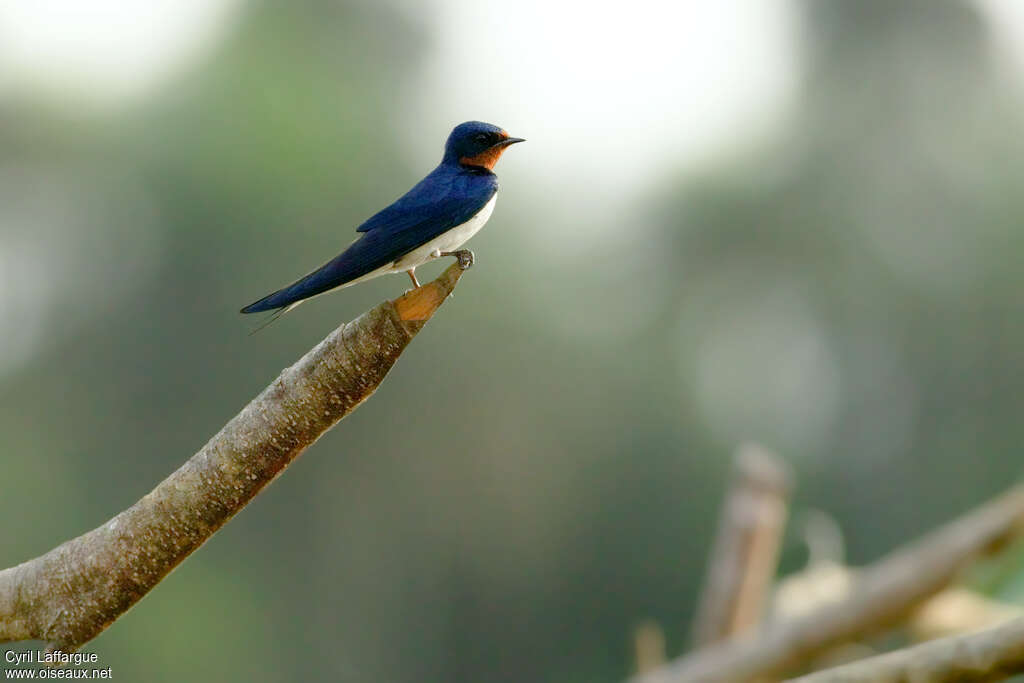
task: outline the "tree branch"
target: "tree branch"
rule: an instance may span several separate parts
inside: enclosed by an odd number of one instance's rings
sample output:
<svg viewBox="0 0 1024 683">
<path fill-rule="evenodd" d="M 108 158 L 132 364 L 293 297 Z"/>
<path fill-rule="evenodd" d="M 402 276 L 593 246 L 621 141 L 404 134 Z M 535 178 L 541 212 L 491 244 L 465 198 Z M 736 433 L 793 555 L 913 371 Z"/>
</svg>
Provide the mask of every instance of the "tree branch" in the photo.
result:
<svg viewBox="0 0 1024 683">
<path fill-rule="evenodd" d="M 693 648 L 700 648 L 747 631 L 760 623 L 764 605 L 777 569 L 778 556 L 787 516 L 791 477 L 784 463 L 773 453 L 755 444 L 744 444 L 734 458 L 732 479 L 723 507 L 716 536 L 709 559 L 705 581 L 693 626 Z"/>
<path fill-rule="evenodd" d="M 685 681 L 721 681 L 731 683 L 782 676 L 836 645 L 889 626 L 949 584 L 965 566 L 980 556 L 993 552 L 1024 531 L 1024 485 L 1018 485 L 1003 495 L 860 571 L 853 591 L 846 599 L 819 608 L 805 616 L 768 624 L 751 636 L 731 639 L 680 658 L 661 670 L 634 679 L 634 683 L 677 683 Z"/>
<path fill-rule="evenodd" d="M 138 502 L 103 525 L 32 560 L 0 572 L 0 642 L 34 639 L 46 641 L 52 650 L 73 651 L 96 636 L 130 608 L 262 490 L 311 444 L 372 394 L 408 344 L 455 287 L 464 269 L 454 263 L 436 280 L 393 301 L 385 302 L 336 330 L 280 376 L 213 437 L 200 451 Z"/>
<path fill-rule="evenodd" d="M 931 683 L 976 683 L 1001 680 L 1015 674 L 1024 673 L 1024 618 L 1018 618 L 1000 626 L 968 634 L 943 638 L 793 679 L 793 683 L 911 683 L 915 681 L 927 681 Z"/>
</svg>

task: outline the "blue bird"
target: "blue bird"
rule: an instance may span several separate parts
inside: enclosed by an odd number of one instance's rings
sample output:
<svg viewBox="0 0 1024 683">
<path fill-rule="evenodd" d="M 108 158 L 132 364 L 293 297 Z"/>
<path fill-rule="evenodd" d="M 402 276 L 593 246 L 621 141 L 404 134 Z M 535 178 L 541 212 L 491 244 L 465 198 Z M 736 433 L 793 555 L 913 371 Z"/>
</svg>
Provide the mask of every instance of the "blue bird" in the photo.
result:
<svg viewBox="0 0 1024 683">
<path fill-rule="evenodd" d="M 466 268 L 472 263 L 472 252 L 457 250 L 487 223 L 494 207 L 498 185 L 493 169 L 506 147 L 525 140 L 511 136 L 499 126 L 470 120 L 455 127 L 447 140 L 442 162 L 407 193 L 358 227 L 356 232 L 363 233 L 346 250 L 324 265 L 293 283 L 241 309 L 242 314 L 276 310 L 275 318 L 312 297 L 389 273 L 407 272 L 415 288 L 421 286 L 415 275 L 416 267 L 442 256 L 456 256 Z"/>
</svg>

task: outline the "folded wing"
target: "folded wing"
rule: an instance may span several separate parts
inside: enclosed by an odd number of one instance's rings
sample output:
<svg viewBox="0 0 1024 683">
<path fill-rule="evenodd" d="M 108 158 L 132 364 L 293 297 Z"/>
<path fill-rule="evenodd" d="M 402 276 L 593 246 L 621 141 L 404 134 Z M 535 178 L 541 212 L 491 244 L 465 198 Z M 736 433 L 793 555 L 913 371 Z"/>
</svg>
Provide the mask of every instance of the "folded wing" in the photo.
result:
<svg viewBox="0 0 1024 683">
<path fill-rule="evenodd" d="M 472 218 L 496 192 L 496 186 L 467 188 L 465 183 L 454 181 L 440 187 L 422 188 L 432 177 L 428 177 L 405 196 L 374 216 L 357 229 L 363 235 L 339 255 L 324 265 L 293 283 L 241 309 L 241 313 L 252 313 L 283 308 L 303 300 L 339 287 L 392 263 L 417 247 Z"/>
</svg>

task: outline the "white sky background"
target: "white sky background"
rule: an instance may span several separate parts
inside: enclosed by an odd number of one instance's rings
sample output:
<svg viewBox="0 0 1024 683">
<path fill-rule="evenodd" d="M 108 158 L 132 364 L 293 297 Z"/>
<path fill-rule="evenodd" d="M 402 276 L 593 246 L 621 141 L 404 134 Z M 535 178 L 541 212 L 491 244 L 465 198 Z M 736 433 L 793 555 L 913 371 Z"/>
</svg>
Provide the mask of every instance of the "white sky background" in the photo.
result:
<svg viewBox="0 0 1024 683">
<path fill-rule="evenodd" d="M 514 4 L 476 0 L 434 0 L 433 7 L 409 0 L 392 0 L 436 31 L 432 54 L 424 62 L 407 116 L 417 122 L 411 142 L 415 156 L 434 161 L 438 147 L 424 131 L 447 131 L 453 123 L 471 117 L 492 120 L 540 144 L 530 146 L 530 172 L 555 181 L 570 171 L 593 196 L 628 195 L 669 166 L 678 168 L 749 141 L 779 121 L 792 86 L 799 42 L 791 0 L 721 0 L 713 4 L 697 0 L 633 0 L 629 3 L 552 2 L 548 0 L 522 0 Z M 10 86 L 25 86 L 92 99 L 100 107 L 133 99 L 200 55 L 218 36 L 240 0 L 0 0 L 0 96 Z M 1024 3 L 1017 0 L 977 0 L 996 24 L 998 34 L 1024 67 Z"/>
<path fill-rule="evenodd" d="M 737 141 L 736 130 L 757 131 L 777 120 L 793 83 L 796 41 L 790 0 L 721 0 L 712 4 L 701 0 L 633 0 L 628 3 L 593 3 L 522 0 L 514 4 L 442 0 L 432 22 L 437 33 L 433 57 L 424 64 L 416 112 L 428 117 L 433 130 L 468 117 L 489 120 L 536 144 L 514 151 L 529 156 L 531 177 L 560 183 L 563 192 L 567 173 L 593 198 L 625 195 L 645 185 L 667 165 L 677 166 L 680 159 L 697 158 Z"/>
<path fill-rule="evenodd" d="M 126 98 L 137 97 L 195 57 L 217 37 L 238 0 L 0 0 L 0 96 L 10 86 L 40 88 L 58 96 L 68 94 L 101 106 L 115 104 Z"/>
</svg>

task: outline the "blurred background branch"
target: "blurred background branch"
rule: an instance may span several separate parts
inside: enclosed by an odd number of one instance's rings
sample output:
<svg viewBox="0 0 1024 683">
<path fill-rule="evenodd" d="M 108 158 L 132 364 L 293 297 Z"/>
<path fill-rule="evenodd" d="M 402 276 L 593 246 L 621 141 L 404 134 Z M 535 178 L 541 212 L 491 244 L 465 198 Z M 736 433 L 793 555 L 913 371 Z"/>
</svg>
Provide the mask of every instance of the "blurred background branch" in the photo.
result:
<svg viewBox="0 0 1024 683">
<path fill-rule="evenodd" d="M 0 641 L 43 640 L 53 649 L 72 652 L 107 628 L 248 503 L 312 443 L 373 393 L 411 340 L 454 289 L 463 270 L 458 263 L 449 267 L 439 278 L 393 301 L 384 303 L 339 328 L 276 379 L 185 464 L 134 505 L 92 531 L 63 544 L 42 556 L 0 572 Z"/>
<path fill-rule="evenodd" d="M 1024 672 L 1024 618 L 1017 618 L 1002 625 L 979 631 L 940 639 L 792 679 L 792 683 L 983 683 L 1002 680 Z"/>
<path fill-rule="evenodd" d="M 701 648 L 723 639 L 736 636 L 757 626 L 761 622 L 777 570 L 778 557 L 786 522 L 791 478 L 784 463 L 774 454 L 755 444 L 744 444 L 734 459 L 732 479 L 726 495 L 717 533 L 709 558 L 706 576 L 693 626 L 693 648 Z"/>
<path fill-rule="evenodd" d="M 813 661 L 816 657 L 841 644 L 891 627 L 958 577 L 964 568 L 981 557 L 999 550 L 1024 531 L 1024 486 L 1017 486 L 990 502 L 869 566 L 859 570 L 849 593 L 802 616 L 765 622 L 756 632 L 704 648 L 670 663 L 660 670 L 634 679 L 635 683 L 680 683 L 684 681 L 721 681 L 725 683 L 778 678 Z"/>
</svg>

